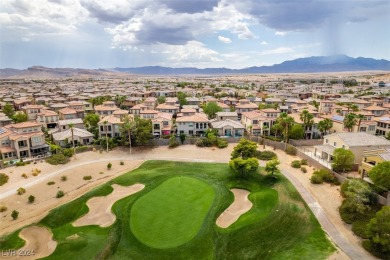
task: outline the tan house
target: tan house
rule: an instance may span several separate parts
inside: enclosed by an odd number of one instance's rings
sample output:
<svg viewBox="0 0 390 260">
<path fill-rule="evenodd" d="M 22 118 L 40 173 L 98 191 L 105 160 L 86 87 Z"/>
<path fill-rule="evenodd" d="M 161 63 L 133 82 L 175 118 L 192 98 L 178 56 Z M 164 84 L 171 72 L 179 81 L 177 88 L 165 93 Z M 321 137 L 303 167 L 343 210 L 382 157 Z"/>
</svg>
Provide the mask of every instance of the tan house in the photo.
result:
<svg viewBox="0 0 390 260">
<path fill-rule="evenodd" d="M 363 152 L 363 156 L 362 162 L 359 168 L 359 172 L 361 173 L 362 177 L 363 178 L 367 177 L 367 173 L 370 172 L 373 167 L 379 163 L 386 161 L 390 161 L 390 148 L 381 148 L 379 149 L 373 149 L 367 150 Z"/>
<path fill-rule="evenodd" d="M 40 155 L 47 155 L 49 152 L 49 145 L 46 144 L 44 134 L 41 130 L 41 124 L 37 122 L 25 122 L 21 123 L 8 125 L 0 129 L 0 150 L 1 154 L 4 159 L 29 158 Z"/>
<path fill-rule="evenodd" d="M 219 136 L 238 137 L 242 137 L 244 134 L 245 127 L 239 122 L 237 120 L 225 119 L 227 120 L 220 121 L 216 121 L 211 123 L 211 128 L 217 130 Z"/>
<path fill-rule="evenodd" d="M 95 111 L 100 117 L 101 118 L 111 115 L 115 112 L 114 111 L 119 109 L 120 108 L 116 107 L 115 102 L 111 101 L 106 101 L 101 105 L 99 105 L 95 106 Z"/>
<path fill-rule="evenodd" d="M 376 123 L 376 134 L 379 135 L 386 136 L 389 134 L 390 130 L 390 116 L 386 116 L 386 117 L 375 118 L 374 120 Z"/>
<path fill-rule="evenodd" d="M 37 114 L 37 118 L 36 121 L 42 124 L 43 127 L 47 129 L 52 129 L 57 127 L 57 124 L 59 120 L 59 116 L 56 112 L 49 110 L 41 110 L 41 112 Z"/>
<path fill-rule="evenodd" d="M 156 108 L 157 111 L 164 113 L 176 114 L 179 113 L 179 107 L 175 105 L 171 105 L 164 103 L 159 105 Z"/>
<path fill-rule="evenodd" d="M 172 126 L 173 128 L 172 121 L 172 114 L 166 113 L 159 113 L 152 119 L 153 134 L 161 136 L 168 135 L 170 135 L 172 132 Z"/>
<path fill-rule="evenodd" d="M 22 111 L 27 114 L 28 120 L 31 121 L 35 121 L 37 119 L 37 115 L 45 108 L 43 105 L 28 105 L 23 107 L 22 106 Z"/>
</svg>

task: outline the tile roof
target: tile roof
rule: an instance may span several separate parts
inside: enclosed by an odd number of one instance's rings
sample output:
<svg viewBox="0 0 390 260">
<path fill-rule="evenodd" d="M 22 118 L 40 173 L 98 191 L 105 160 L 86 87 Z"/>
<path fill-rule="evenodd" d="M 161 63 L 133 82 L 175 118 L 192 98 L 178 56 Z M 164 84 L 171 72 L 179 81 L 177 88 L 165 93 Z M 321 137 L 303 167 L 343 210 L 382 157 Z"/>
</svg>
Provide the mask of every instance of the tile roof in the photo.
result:
<svg viewBox="0 0 390 260">
<path fill-rule="evenodd" d="M 353 133 L 349 132 L 347 133 L 335 133 L 328 135 L 330 137 L 336 135 L 340 137 L 348 146 L 353 146 L 351 147 L 358 146 L 390 146 L 390 141 L 382 137 L 375 136 L 364 132 L 359 132 Z"/>
</svg>

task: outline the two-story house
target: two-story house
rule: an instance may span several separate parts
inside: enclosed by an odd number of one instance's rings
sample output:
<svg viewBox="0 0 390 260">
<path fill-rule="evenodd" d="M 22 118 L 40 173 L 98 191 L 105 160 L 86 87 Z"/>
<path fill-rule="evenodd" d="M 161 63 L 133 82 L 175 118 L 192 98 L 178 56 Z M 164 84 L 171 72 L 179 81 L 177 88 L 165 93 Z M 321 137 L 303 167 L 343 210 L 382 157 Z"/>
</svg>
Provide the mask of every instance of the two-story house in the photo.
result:
<svg viewBox="0 0 390 260">
<path fill-rule="evenodd" d="M 29 121 L 35 121 L 37 119 L 37 115 L 41 112 L 41 110 L 45 108 L 43 105 L 29 105 L 22 107 L 22 111 L 27 115 Z"/>
<path fill-rule="evenodd" d="M 169 135 L 172 133 L 172 114 L 166 113 L 158 113 L 155 117 L 150 120 L 152 120 L 153 134 L 160 136 L 164 136 Z"/>
<path fill-rule="evenodd" d="M 115 102 L 111 101 L 106 101 L 101 105 L 99 105 L 95 106 L 95 111 L 100 117 L 101 118 L 108 116 L 113 114 L 114 111 L 119 109 L 119 108 L 115 106 Z"/>
<path fill-rule="evenodd" d="M 49 110 L 41 110 L 41 112 L 37 114 L 37 119 L 35 120 L 39 123 L 41 123 L 44 128 L 48 129 L 52 129 L 57 127 L 57 124 L 59 120 L 59 116 L 56 112 Z"/>
<path fill-rule="evenodd" d="M 209 127 L 208 125 L 209 123 L 209 119 L 208 121 L 207 115 L 199 113 L 197 113 L 197 114 L 189 116 L 183 116 L 176 119 L 176 124 L 178 133 L 181 134 L 183 133 L 187 135 L 200 135 L 204 133 Z"/>
</svg>

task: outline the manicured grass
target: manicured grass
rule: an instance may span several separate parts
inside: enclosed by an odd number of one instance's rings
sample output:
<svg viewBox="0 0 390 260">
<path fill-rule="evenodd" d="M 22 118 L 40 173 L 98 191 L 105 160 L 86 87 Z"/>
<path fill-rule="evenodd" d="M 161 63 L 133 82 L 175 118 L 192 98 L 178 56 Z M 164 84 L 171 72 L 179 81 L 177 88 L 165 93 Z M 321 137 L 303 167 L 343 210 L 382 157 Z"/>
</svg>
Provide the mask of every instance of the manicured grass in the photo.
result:
<svg viewBox="0 0 390 260">
<path fill-rule="evenodd" d="M 99 187 L 79 198 L 53 210 L 38 224 L 50 227 L 58 244 L 56 251 L 47 259 L 73 259 L 76 252 L 79 259 L 144 259 L 326 259 L 335 249 L 325 235 L 316 219 L 293 186 L 281 174 L 275 178 L 259 174 L 255 174 L 244 179 L 237 179 L 226 164 L 170 162 L 166 161 L 148 161 L 137 169 L 121 176 Z M 113 189 L 109 186 L 114 183 L 127 186 L 136 183 L 142 183 L 146 185 L 142 191 L 118 201 L 111 208 L 118 219 L 111 227 L 103 228 L 96 226 L 74 227 L 70 224 L 88 211 L 86 203 L 90 197 L 108 195 Z M 155 248 L 162 245 L 159 235 L 137 234 L 138 225 L 145 228 L 137 217 L 137 211 L 143 214 L 149 212 L 154 214 L 161 228 L 169 234 L 169 229 L 163 225 L 174 223 L 173 215 L 179 215 L 177 222 L 183 221 L 180 232 L 186 233 L 185 226 L 196 231 L 190 240 L 181 238 L 176 247 Z M 205 191 L 199 189 L 198 181 L 214 191 L 206 194 L 207 200 L 201 200 L 200 204 L 211 204 L 198 212 L 188 211 L 185 205 L 190 202 L 181 198 L 172 200 L 179 201 L 183 212 L 167 212 L 161 208 L 152 209 L 148 204 L 153 203 L 157 208 L 160 201 L 164 203 L 172 199 L 159 196 L 169 194 L 168 185 L 172 189 L 181 190 L 178 184 L 179 176 L 187 181 L 195 183 L 195 187 L 189 187 L 183 192 L 188 192 L 187 196 L 204 195 Z M 249 198 L 253 204 L 252 209 L 240 217 L 237 222 L 224 230 L 215 225 L 216 218 L 233 202 L 233 194 L 228 190 L 232 188 L 242 188 L 251 192 Z M 20 240 L 15 238 L 15 233 L 4 238 L 4 242 L 0 244 L 0 249 L 16 248 L 20 246 Z M 171 223 L 160 221 L 159 217 L 169 213 Z M 198 228 L 193 229 L 193 222 L 203 216 Z M 197 214 L 199 218 L 180 218 L 181 213 L 185 216 Z M 144 224 L 155 225 L 149 220 L 145 220 Z M 68 238 L 77 233 L 77 240 Z"/>
<path fill-rule="evenodd" d="M 189 241 L 197 234 L 213 202 L 215 195 L 214 189 L 206 183 L 197 179 L 189 177 L 175 177 L 166 181 L 136 201 L 131 209 L 130 222 L 131 229 L 136 237 L 143 243 L 151 247 L 163 249 L 176 247 Z"/>
</svg>

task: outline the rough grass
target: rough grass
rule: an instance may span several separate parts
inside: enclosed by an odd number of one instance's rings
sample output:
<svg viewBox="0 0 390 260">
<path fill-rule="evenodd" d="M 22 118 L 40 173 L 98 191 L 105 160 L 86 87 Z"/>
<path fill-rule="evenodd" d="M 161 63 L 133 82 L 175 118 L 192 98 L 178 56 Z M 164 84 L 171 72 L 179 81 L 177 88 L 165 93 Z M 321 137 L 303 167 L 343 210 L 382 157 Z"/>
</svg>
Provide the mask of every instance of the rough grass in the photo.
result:
<svg viewBox="0 0 390 260">
<path fill-rule="evenodd" d="M 282 175 L 276 175 L 277 178 L 257 174 L 250 176 L 246 179 L 237 179 L 226 164 L 190 163 L 178 162 L 150 161 L 143 164 L 140 168 L 119 177 L 99 187 L 79 198 L 69 203 L 52 210 L 39 224 L 49 227 L 54 232 L 54 238 L 59 242 L 56 250 L 48 259 L 72 259 L 76 255 L 80 259 L 204 259 L 324 259 L 335 250 L 333 246 L 326 237 L 319 224 L 294 187 Z M 174 248 L 159 249 L 151 247 L 141 242 L 134 234 L 130 227 L 132 209 L 139 199 L 148 194 L 170 179 L 179 176 L 193 177 L 206 183 L 214 190 L 214 200 L 197 233 L 190 241 Z M 95 226 L 74 227 L 70 224 L 88 211 L 86 203 L 89 198 L 96 196 L 103 196 L 112 192 L 111 183 L 128 186 L 138 182 L 146 185 L 143 190 L 131 196 L 121 199 L 114 204 L 112 209 L 118 220 L 111 226 L 106 228 Z M 249 198 L 253 204 L 252 209 L 240 217 L 238 221 L 225 230 L 215 225 L 216 218 L 233 202 L 233 194 L 228 190 L 232 188 L 243 188 L 251 192 Z M 17 248 L 21 246 L 21 241 L 14 234 L 4 238 L 4 243 L 0 244 L 0 249 Z M 69 237 L 76 234 L 77 238 L 69 240 Z M 186 219 L 186 225 L 191 225 Z"/>
</svg>

